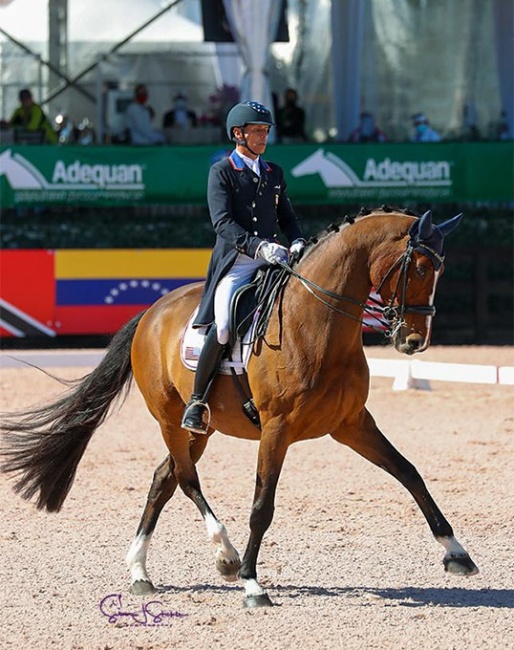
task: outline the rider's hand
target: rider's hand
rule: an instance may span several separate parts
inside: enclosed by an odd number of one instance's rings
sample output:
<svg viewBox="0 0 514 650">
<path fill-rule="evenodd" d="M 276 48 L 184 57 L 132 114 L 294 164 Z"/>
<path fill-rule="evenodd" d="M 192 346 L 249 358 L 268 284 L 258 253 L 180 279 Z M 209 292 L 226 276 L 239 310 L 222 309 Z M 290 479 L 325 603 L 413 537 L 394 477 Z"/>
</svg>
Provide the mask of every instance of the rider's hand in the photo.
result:
<svg viewBox="0 0 514 650">
<path fill-rule="evenodd" d="M 289 252 L 293 260 L 298 260 L 301 256 L 304 249 L 306 245 L 306 241 L 301 238 L 297 238 L 299 239 L 294 240 L 289 248 Z"/>
<path fill-rule="evenodd" d="M 279 244 L 263 241 L 257 249 L 255 257 L 259 257 L 271 264 L 287 263 L 289 258 L 288 250 Z"/>
</svg>

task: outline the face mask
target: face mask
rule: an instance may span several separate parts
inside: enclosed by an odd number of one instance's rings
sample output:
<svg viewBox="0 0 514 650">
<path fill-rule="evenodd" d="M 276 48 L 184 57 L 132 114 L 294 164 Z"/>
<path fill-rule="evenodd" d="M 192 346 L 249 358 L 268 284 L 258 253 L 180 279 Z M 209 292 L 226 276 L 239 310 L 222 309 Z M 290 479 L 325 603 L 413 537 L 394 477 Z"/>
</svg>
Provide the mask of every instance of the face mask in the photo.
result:
<svg viewBox="0 0 514 650">
<path fill-rule="evenodd" d="M 187 104 L 186 100 L 180 99 L 179 100 L 175 100 L 174 105 L 175 110 L 186 110 L 187 106 Z"/>
<path fill-rule="evenodd" d="M 427 126 L 424 124 L 420 124 L 416 126 L 416 130 L 415 128 L 417 134 L 422 135 L 426 130 Z"/>
<path fill-rule="evenodd" d="M 148 96 L 146 93 L 138 93 L 136 100 L 138 103 L 143 104 L 147 102 Z"/>
<path fill-rule="evenodd" d="M 373 118 L 369 117 L 364 117 L 361 121 L 361 131 L 362 135 L 366 136 L 370 136 L 373 135 L 374 131 L 375 131 Z"/>
</svg>

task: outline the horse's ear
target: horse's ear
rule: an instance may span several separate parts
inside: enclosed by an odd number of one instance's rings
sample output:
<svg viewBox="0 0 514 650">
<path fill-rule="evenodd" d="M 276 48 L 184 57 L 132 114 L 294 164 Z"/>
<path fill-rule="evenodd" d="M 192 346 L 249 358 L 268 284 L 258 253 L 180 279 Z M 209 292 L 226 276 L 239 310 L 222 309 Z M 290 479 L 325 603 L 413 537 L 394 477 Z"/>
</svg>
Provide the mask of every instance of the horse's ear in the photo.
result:
<svg viewBox="0 0 514 650">
<path fill-rule="evenodd" d="M 429 239 L 432 234 L 433 230 L 432 218 L 432 214 L 430 210 L 429 210 L 423 214 L 419 221 L 418 228 L 418 235 L 420 240 L 425 240 Z"/>
<path fill-rule="evenodd" d="M 438 224 L 438 229 L 442 232 L 443 236 L 445 236 L 455 229 L 459 224 L 463 216 L 463 213 L 461 213 L 456 216 L 446 221 L 441 224 Z"/>
</svg>

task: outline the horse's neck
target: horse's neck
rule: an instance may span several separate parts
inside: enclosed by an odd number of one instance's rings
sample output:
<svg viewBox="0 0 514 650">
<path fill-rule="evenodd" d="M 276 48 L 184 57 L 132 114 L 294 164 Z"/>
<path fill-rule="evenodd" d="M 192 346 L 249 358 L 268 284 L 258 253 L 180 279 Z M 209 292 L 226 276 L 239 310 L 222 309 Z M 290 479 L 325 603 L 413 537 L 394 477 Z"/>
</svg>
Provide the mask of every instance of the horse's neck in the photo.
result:
<svg viewBox="0 0 514 650">
<path fill-rule="evenodd" d="M 369 260 L 372 248 L 372 244 L 366 240 L 360 240 L 352 230 L 356 226 L 348 226 L 342 232 L 334 233 L 324 241 L 319 243 L 317 247 L 299 268 L 300 273 L 324 289 L 352 299 L 342 306 L 349 307 L 353 301 L 365 301 L 371 289 L 371 282 L 369 276 Z"/>
<path fill-rule="evenodd" d="M 327 346 L 342 345 L 346 349 L 352 340 L 355 346 L 361 346 L 361 338 L 363 306 L 366 302 L 372 287 L 370 272 L 373 260 L 390 246 L 386 220 L 383 216 L 375 219 L 365 217 L 367 223 L 357 223 L 343 227 L 341 231 L 331 234 L 317 244 L 296 268 L 300 274 L 320 287 L 344 298 L 337 300 L 315 289 L 314 292 L 321 300 L 316 300 L 298 280 L 289 283 L 291 303 L 294 307 L 291 317 L 293 329 L 300 326 L 305 336 Z M 334 307 L 327 306 L 323 301 Z"/>
</svg>

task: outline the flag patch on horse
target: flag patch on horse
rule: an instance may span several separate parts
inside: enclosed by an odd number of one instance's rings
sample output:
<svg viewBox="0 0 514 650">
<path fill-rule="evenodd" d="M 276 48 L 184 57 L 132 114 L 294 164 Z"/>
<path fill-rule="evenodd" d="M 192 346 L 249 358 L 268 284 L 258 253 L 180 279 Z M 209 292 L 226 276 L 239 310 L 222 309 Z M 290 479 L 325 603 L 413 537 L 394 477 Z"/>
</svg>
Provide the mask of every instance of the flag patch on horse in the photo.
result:
<svg viewBox="0 0 514 650">
<path fill-rule="evenodd" d="M 183 334 L 180 350 L 182 363 L 189 369 L 195 371 L 197 367 L 198 359 L 206 337 L 206 328 L 193 328 L 192 325 L 199 309 L 196 308 L 189 320 Z M 246 370 L 251 353 L 252 345 L 251 343 L 254 326 L 252 325 L 246 333 L 242 341 L 238 338 L 231 349 L 231 359 L 225 358 L 222 360 L 219 371 L 222 374 L 231 375 L 233 370 L 238 374 L 243 374 Z"/>
</svg>

